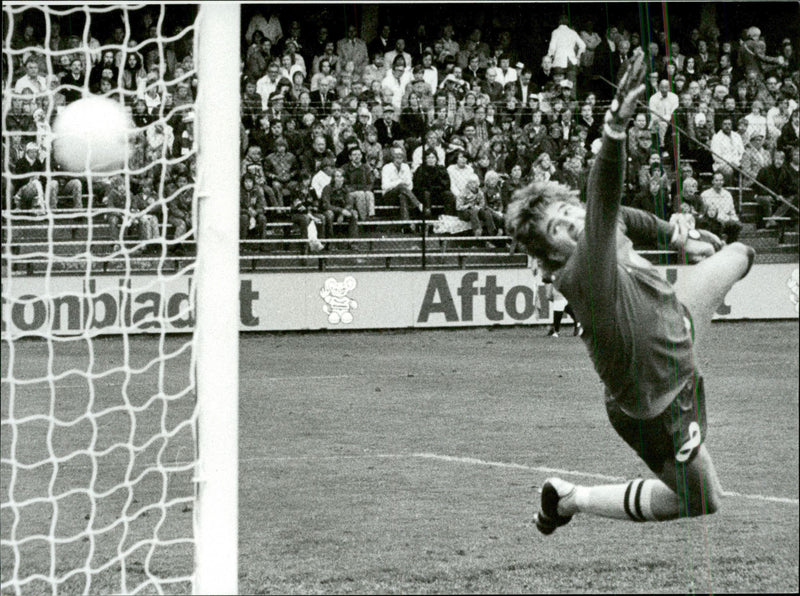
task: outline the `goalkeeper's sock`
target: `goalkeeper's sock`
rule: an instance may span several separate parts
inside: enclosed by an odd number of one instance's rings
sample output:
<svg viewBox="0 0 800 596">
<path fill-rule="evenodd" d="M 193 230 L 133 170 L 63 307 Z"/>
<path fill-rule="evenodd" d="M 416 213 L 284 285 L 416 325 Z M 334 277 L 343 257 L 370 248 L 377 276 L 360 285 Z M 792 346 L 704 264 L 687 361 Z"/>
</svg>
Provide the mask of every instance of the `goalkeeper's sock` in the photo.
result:
<svg viewBox="0 0 800 596">
<path fill-rule="evenodd" d="M 553 316 L 553 328 L 556 334 L 560 331 L 561 321 L 563 317 L 563 311 L 554 311 Z"/>
<path fill-rule="evenodd" d="M 592 487 L 576 486 L 573 493 L 559 501 L 558 513 L 562 515 L 571 515 L 578 512 L 591 514 L 603 517 L 633 521 L 656 521 L 652 506 L 653 496 L 661 481 L 653 479 L 644 480 L 636 479 L 623 484 L 594 486 Z"/>
</svg>

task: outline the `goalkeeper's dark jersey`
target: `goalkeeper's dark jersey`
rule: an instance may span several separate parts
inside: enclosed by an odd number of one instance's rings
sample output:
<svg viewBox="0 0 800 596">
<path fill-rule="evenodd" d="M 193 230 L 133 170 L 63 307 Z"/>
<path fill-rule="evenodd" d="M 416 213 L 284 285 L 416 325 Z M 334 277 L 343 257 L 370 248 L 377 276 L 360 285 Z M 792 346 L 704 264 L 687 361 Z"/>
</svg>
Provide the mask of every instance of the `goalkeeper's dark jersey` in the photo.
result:
<svg viewBox="0 0 800 596">
<path fill-rule="evenodd" d="M 649 262 L 633 252 L 631 238 L 654 245 L 667 243 L 672 226 L 649 213 L 620 206 L 623 179 L 624 145 L 604 135 L 603 145 L 590 174 L 587 190 L 586 220 L 583 234 L 579 237 L 576 250 L 558 275 L 555 284 L 569 301 L 584 329 L 583 338 L 598 373 L 606 386 L 606 399 L 615 401 L 626 414 L 638 419 L 651 418 L 664 411 L 694 372 L 693 344 L 686 310 L 678 300 L 672 287 Z"/>
</svg>

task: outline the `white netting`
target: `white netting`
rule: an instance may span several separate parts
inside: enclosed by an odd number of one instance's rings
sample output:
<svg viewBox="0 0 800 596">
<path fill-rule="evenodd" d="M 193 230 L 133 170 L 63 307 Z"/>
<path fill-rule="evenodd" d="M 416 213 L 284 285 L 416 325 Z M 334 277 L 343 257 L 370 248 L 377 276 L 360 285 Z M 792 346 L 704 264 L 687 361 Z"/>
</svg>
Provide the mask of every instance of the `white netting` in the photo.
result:
<svg viewBox="0 0 800 596">
<path fill-rule="evenodd" d="M 70 6 L 3 5 L 2 328 L 2 402 L 0 566 L 3 593 L 175 593 L 191 591 L 194 545 L 192 516 L 196 451 L 195 359 L 191 335 L 172 335 L 193 326 L 195 294 L 192 284 L 196 203 L 193 116 L 197 81 L 194 46 L 197 7 L 160 5 Z M 130 108 L 136 126 L 124 169 L 100 175 L 65 175 L 52 158 L 50 124 L 63 106 L 91 93 L 113 98 Z"/>
</svg>

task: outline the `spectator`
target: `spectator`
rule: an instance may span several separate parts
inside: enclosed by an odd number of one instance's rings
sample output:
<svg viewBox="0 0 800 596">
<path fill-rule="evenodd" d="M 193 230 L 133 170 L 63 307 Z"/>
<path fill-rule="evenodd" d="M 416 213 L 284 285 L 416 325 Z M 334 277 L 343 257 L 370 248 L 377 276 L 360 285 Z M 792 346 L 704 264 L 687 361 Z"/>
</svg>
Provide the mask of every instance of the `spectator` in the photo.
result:
<svg viewBox="0 0 800 596">
<path fill-rule="evenodd" d="M 659 82 L 658 93 L 649 98 L 648 106 L 658 130 L 659 138 L 659 147 L 665 147 L 667 138 L 667 132 L 673 112 L 679 107 L 679 99 L 677 95 L 670 90 L 670 84 L 668 80 L 664 79 Z"/>
<path fill-rule="evenodd" d="M 348 226 L 348 238 L 353 239 L 358 238 L 358 225 L 359 217 L 357 211 L 345 185 L 344 174 L 341 169 L 334 169 L 331 182 L 324 188 L 321 197 L 322 206 L 325 211 L 333 213 L 333 223 L 340 223 L 347 222 Z M 356 249 L 355 245 L 351 243 L 347 247 L 352 250 Z"/>
<path fill-rule="evenodd" d="M 752 188 L 760 170 L 768 166 L 771 162 L 770 153 L 763 147 L 765 138 L 759 131 L 750 136 L 750 139 L 746 146 L 741 159 L 741 188 L 746 189 Z"/>
<path fill-rule="evenodd" d="M 533 162 L 531 170 L 531 182 L 545 182 L 550 180 L 556 173 L 556 169 L 549 154 L 545 152 L 539 155 Z"/>
<path fill-rule="evenodd" d="M 423 53 L 427 50 L 432 50 L 432 44 L 427 32 L 424 22 L 417 25 L 414 35 L 409 39 L 408 47 L 413 59 L 420 60 Z"/>
<path fill-rule="evenodd" d="M 371 54 L 372 62 L 365 67 L 362 79 L 366 85 L 371 87 L 373 83 L 377 81 L 381 85 L 384 78 L 386 77 L 388 70 L 385 59 L 384 52 L 378 52 Z"/>
<path fill-rule="evenodd" d="M 298 165 L 296 156 L 288 151 L 288 144 L 284 137 L 278 137 L 274 143 L 274 152 L 269 154 L 264 161 L 266 178 L 272 189 L 277 200 L 278 206 L 283 206 L 289 204 L 290 183 L 295 179 L 297 173 Z"/>
<path fill-rule="evenodd" d="M 20 178 L 14 180 L 15 188 L 13 199 L 14 208 L 42 212 L 46 211 L 47 205 L 45 198 L 45 189 L 46 179 L 43 184 L 43 175 L 46 170 L 45 164 L 40 158 L 40 148 L 36 142 L 28 142 L 25 146 L 24 154 L 17 160 L 12 169 L 12 173 Z M 52 188 L 49 193 L 51 204 L 55 201 L 57 190 L 53 193 Z"/>
<path fill-rule="evenodd" d="M 266 235 L 266 203 L 263 191 L 256 186 L 253 176 L 249 174 L 245 174 L 242 178 L 242 186 L 240 190 L 240 224 L 239 229 L 240 239 L 264 239 Z"/>
<path fill-rule="evenodd" d="M 39 72 L 39 63 L 34 57 L 30 57 L 25 63 L 25 74 L 17 80 L 14 86 L 14 93 L 18 95 L 23 94 L 24 90 L 29 89 L 35 96 L 39 96 L 43 94 L 47 91 L 48 87 L 46 78 Z"/>
<path fill-rule="evenodd" d="M 779 64 L 778 58 L 766 56 L 766 44 L 760 39 L 761 35 L 761 30 L 757 27 L 750 27 L 746 33 L 746 39 L 740 43 L 737 62 L 743 71 L 745 76 L 747 76 L 753 73 L 757 79 L 763 81 L 765 71 L 774 65 Z"/>
<path fill-rule="evenodd" d="M 456 58 L 456 63 L 464 69 L 470 69 L 473 76 L 480 70 L 485 71 L 489 63 L 489 59 L 491 55 L 491 49 L 487 43 L 481 41 L 482 33 L 481 29 L 476 27 L 472 29 L 467 39 L 461 48 Z M 465 74 L 465 80 L 468 80 Z"/>
<path fill-rule="evenodd" d="M 177 176 L 174 189 L 178 191 L 177 196 L 173 193 L 166 195 L 174 197 L 168 202 L 168 224 L 173 227 L 173 240 L 175 241 L 170 252 L 178 256 L 186 254 L 185 242 L 187 233 L 192 230 L 192 223 L 193 219 L 192 214 L 193 207 L 192 190 L 188 185 L 188 179 L 185 175 Z"/>
<path fill-rule="evenodd" d="M 729 186 L 733 184 L 734 168 L 739 168 L 744 150 L 744 144 L 740 135 L 732 130 L 732 122 L 730 118 L 725 118 L 722 122 L 722 127 L 712 138 L 710 147 L 713 154 L 713 170 L 723 175 L 726 182 Z"/>
<path fill-rule="evenodd" d="M 366 43 L 358 37 L 358 29 L 355 24 L 350 24 L 347 30 L 347 38 L 337 41 L 337 55 L 339 59 L 338 70 L 341 71 L 347 62 L 352 62 L 354 74 L 360 78 L 369 61 L 369 55 Z"/>
<path fill-rule="evenodd" d="M 789 97 L 780 97 L 775 106 L 768 110 L 766 115 L 767 123 L 767 132 L 770 139 L 774 139 L 776 145 L 780 142 L 780 138 L 784 125 L 789 122 L 792 111 Z M 795 106 L 793 111 L 797 112 L 797 106 Z"/>
<path fill-rule="evenodd" d="M 386 74 L 382 82 L 383 89 L 390 99 L 389 100 L 396 112 L 400 112 L 402 99 L 404 95 L 405 89 L 412 77 L 410 69 L 406 69 L 407 62 L 403 56 L 397 56 L 392 63 L 392 70 Z"/>
<path fill-rule="evenodd" d="M 391 36 L 391 28 L 389 24 L 383 24 L 377 37 L 376 37 L 369 43 L 368 48 L 369 55 L 374 56 L 377 52 L 382 56 L 393 48 Z"/>
<path fill-rule="evenodd" d="M 501 55 L 499 58 L 499 66 L 495 67 L 494 71 L 496 74 L 496 81 L 505 87 L 506 83 L 515 83 L 518 79 L 518 74 L 516 69 L 510 66 L 510 57 L 507 55 Z"/>
<path fill-rule="evenodd" d="M 266 111 L 269 106 L 270 99 L 277 90 L 280 79 L 280 68 L 279 64 L 276 60 L 272 60 L 268 65 L 266 70 L 266 74 L 257 81 L 256 86 L 256 92 L 261 96 L 262 102 L 262 110 Z"/>
<path fill-rule="evenodd" d="M 701 216 L 703 208 L 703 204 L 699 192 L 699 188 L 697 180 L 694 177 L 686 176 L 681 185 L 677 208 L 673 210 L 691 217 L 691 221 L 696 225 Z"/>
<path fill-rule="evenodd" d="M 326 76 L 319 79 L 318 84 L 318 89 L 310 93 L 311 104 L 315 109 L 317 118 L 322 119 L 327 118 L 330 114 L 330 110 L 332 105 L 336 99 L 336 94 L 332 87 L 336 80 L 333 76 Z"/>
<path fill-rule="evenodd" d="M 403 58 L 404 67 L 406 71 L 410 69 L 412 65 L 412 58 L 410 54 L 405 51 L 405 41 L 402 37 L 396 39 L 393 49 L 385 53 L 384 58 L 385 63 L 388 64 L 393 65 L 397 57 L 399 56 Z"/>
<path fill-rule="evenodd" d="M 303 237 L 308 240 L 307 248 L 310 248 L 312 252 L 319 252 L 327 247 L 319 241 L 319 237 L 326 238 L 332 237 L 332 227 L 333 213 L 324 209 L 320 199 L 312 189 L 310 176 L 303 174 L 292 192 L 291 217 L 292 221 L 299 229 Z"/>
<path fill-rule="evenodd" d="M 451 23 L 447 23 L 442 29 L 442 35 L 440 41 L 442 45 L 442 51 L 438 58 L 441 62 L 445 56 L 449 56 L 455 59 L 459 52 L 460 48 L 459 44 L 454 39 L 454 29 Z"/>
<path fill-rule="evenodd" d="M 65 87 L 61 92 L 65 99 L 67 105 L 76 101 L 84 96 L 85 82 L 86 84 L 83 64 L 80 59 L 76 58 L 70 62 L 70 69 L 61 82 Z"/>
<path fill-rule="evenodd" d="M 118 79 L 118 69 L 115 62 L 115 53 L 111 50 L 107 50 L 102 52 L 101 60 L 91 69 L 89 77 L 89 85 L 91 90 L 96 94 L 99 89 L 101 79 L 106 78 L 112 80 L 115 87 Z M 108 70 L 110 76 L 106 76 L 105 70 Z"/>
<path fill-rule="evenodd" d="M 315 55 L 312 61 L 312 73 L 315 74 L 322 73 L 327 76 L 332 74 L 334 72 L 340 72 L 339 58 L 336 52 L 336 44 L 332 41 L 327 41 L 323 47 L 322 53 Z M 324 63 L 327 63 L 327 68 L 323 68 Z"/>
<path fill-rule="evenodd" d="M 767 121 L 763 111 L 764 107 L 760 100 L 756 100 L 752 102 L 750 114 L 749 112 L 744 118 L 747 122 L 747 133 L 742 138 L 743 142 L 747 143 L 750 137 L 756 134 L 760 134 L 767 138 Z"/>
<path fill-rule="evenodd" d="M 574 85 L 577 80 L 577 72 L 579 67 L 581 56 L 586 50 L 587 46 L 578 33 L 569 27 L 569 17 L 565 14 L 561 14 L 558 27 L 552 32 L 547 54 L 551 58 L 553 67 L 566 69 L 566 76 Z"/>
<path fill-rule="evenodd" d="M 413 205 L 421 211 L 425 208 L 413 192 L 413 180 L 410 168 L 406 162 L 403 148 L 394 147 L 391 151 L 392 161 L 384 165 L 381 172 L 381 186 L 383 193 L 383 200 L 386 204 L 397 203 L 400 209 L 400 219 L 409 220 L 409 204 Z M 407 226 L 403 231 L 410 231 Z"/>
<path fill-rule="evenodd" d="M 447 171 L 442 162 L 439 161 L 440 154 L 434 147 L 425 145 L 424 160 L 415 170 L 413 174 L 413 184 L 418 190 L 424 209 L 424 213 L 429 216 L 433 214 L 438 215 L 442 213 L 452 216 L 456 215 L 455 204 L 455 199 L 450 190 L 450 179 Z M 443 149 L 439 148 L 442 154 Z"/>
<path fill-rule="evenodd" d="M 712 179 L 712 187 L 702 192 L 700 196 L 702 203 L 702 215 L 698 225 L 700 227 L 725 238 L 728 243 L 736 242 L 743 227 L 735 210 L 733 198 L 729 191 L 723 188 L 724 178 L 722 172 L 716 172 Z"/>
<path fill-rule="evenodd" d="M 772 162 L 760 170 L 756 178 L 757 182 L 781 197 L 786 199 L 797 193 L 797 188 L 792 188 L 792 182 L 791 177 L 786 169 L 785 153 L 777 149 L 774 153 Z M 756 228 L 762 230 L 765 226 L 765 218 L 771 216 L 776 207 L 780 206 L 782 202 L 759 187 L 756 191 L 756 201 L 758 205 L 756 223 Z"/>
<path fill-rule="evenodd" d="M 505 196 L 503 189 L 503 180 L 507 177 L 493 170 L 488 170 L 484 177 L 484 187 L 483 187 L 487 208 L 491 215 L 494 224 L 495 230 L 494 234 L 502 233 L 505 226 L 504 218 L 504 214 L 507 203 L 504 202 Z"/>
<path fill-rule="evenodd" d="M 389 147 L 396 140 L 401 138 L 399 125 L 395 122 L 394 117 L 395 108 L 391 103 L 382 108 L 382 117 L 375 122 L 375 126 L 377 134 L 377 141 L 384 147 Z"/>
<path fill-rule="evenodd" d="M 488 236 L 496 235 L 495 219 L 491 210 L 488 208 L 484 194 L 480 187 L 480 180 L 474 172 L 465 175 L 462 191 L 456 197 L 456 208 L 458 216 L 462 221 L 470 222 L 474 236 L 483 236 L 485 231 Z"/>
<path fill-rule="evenodd" d="M 800 142 L 800 109 L 796 108 L 791 114 L 789 120 L 781 129 L 781 133 L 778 139 L 777 144 L 778 149 L 782 150 L 787 154 L 791 149 L 791 147 L 796 147 Z"/>
<path fill-rule="evenodd" d="M 471 55 L 462 71 L 462 78 L 469 84 L 471 89 L 480 88 L 480 84 L 485 78 L 486 69 L 481 67 L 480 59 L 478 55 Z"/>
<path fill-rule="evenodd" d="M 504 96 L 504 87 L 497 79 L 498 69 L 491 67 L 486 71 L 485 80 L 481 82 L 480 89 L 481 93 L 486 94 L 491 102 L 497 102 Z"/>
<path fill-rule="evenodd" d="M 307 45 L 307 52 L 310 57 L 312 65 L 312 72 L 316 72 L 313 67 L 314 58 L 325 53 L 325 48 L 329 41 L 329 29 L 323 25 L 318 30 L 316 39 Z"/>
<path fill-rule="evenodd" d="M 375 198 L 372 191 L 375 179 L 372 168 L 363 161 L 363 151 L 357 144 L 350 147 L 349 152 L 349 163 L 344 166 L 343 170 L 345 186 L 348 192 L 348 202 L 354 205 L 360 221 L 365 221 L 375 216 Z"/>
</svg>

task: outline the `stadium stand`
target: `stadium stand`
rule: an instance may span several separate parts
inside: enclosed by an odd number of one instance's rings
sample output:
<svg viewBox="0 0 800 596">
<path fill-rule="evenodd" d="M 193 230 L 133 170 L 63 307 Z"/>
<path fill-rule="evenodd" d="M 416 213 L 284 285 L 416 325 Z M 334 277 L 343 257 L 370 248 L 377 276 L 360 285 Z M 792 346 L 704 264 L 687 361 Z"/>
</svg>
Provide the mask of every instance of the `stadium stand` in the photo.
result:
<svg viewBox="0 0 800 596">
<path fill-rule="evenodd" d="M 641 118 L 632 123 L 625 202 L 668 218 L 675 213 L 692 213 L 699 227 L 710 220 L 701 203 L 684 198 L 683 186 L 690 177 L 699 184 L 698 195 L 710 187 L 713 172 L 723 172 L 742 230 L 739 239 L 755 246 L 761 262 L 788 262 L 798 257 L 798 62 L 792 39 L 765 41 L 757 27 L 746 27 L 738 38 L 708 27 L 691 39 L 670 40 L 613 25 L 601 34 L 583 30 L 581 19 L 553 36 L 537 56 L 523 50 L 504 27 L 491 32 L 490 45 L 471 27 L 460 29 L 443 19 L 438 36 L 427 39 L 393 37 L 386 46 L 360 38 L 357 25 L 336 30 L 309 14 L 306 20 L 264 19 L 255 6 L 244 15 L 241 84 L 241 268 L 247 270 L 408 267 L 514 267 L 525 263 L 503 232 L 502 212 L 516 189 L 530 181 L 556 179 L 583 192 L 618 67 L 643 38 L 652 72 Z M 87 54 L 71 36 L 58 41 L 76 53 L 48 66 L 36 52 L 14 60 L 14 77 L 3 82 L 14 97 L 4 118 L 4 150 L 9 156 L 11 183 L 4 184 L 2 240 L 15 257 L 15 274 L 35 274 L 48 268 L 43 241 L 54 243 L 53 272 L 74 270 L 57 256 L 85 251 L 85 266 L 112 272 L 123 259 L 142 271 L 193 258 L 192 239 L 152 249 L 147 242 L 191 228 L 191 213 L 181 209 L 181 188 L 193 184 L 193 157 L 186 157 L 193 140 L 193 101 L 197 82 L 190 73 L 192 46 L 188 35 L 164 53 L 115 51 L 104 57 Z M 86 93 L 104 94 L 128 105 L 138 131 L 132 143 L 131 169 L 161 154 L 171 161 L 167 173 L 148 169 L 127 179 L 96 181 L 90 201 L 86 179 L 60 179 L 57 170 L 44 188 L 35 173 L 50 161 L 46 131 L 59 108 Z M 44 94 L 42 72 L 62 83 L 75 79 L 79 89 Z M 133 202 L 115 201 L 114 185 L 129 183 Z M 784 163 L 769 176 L 759 176 L 781 151 Z M 37 47 L 42 31 L 14 43 Z M 165 71 L 165 84 L 155 84 L 158 71 Z M 177 12 L 172 15 L 176 32 L 182 26 Z M 166 108 L 167 124 L 154 120 Z M 728 133 L 722 124 L 727 116 L 734 125 Z M 108 31 L 91 31 L 92 37 L 106 38 Z M 652 254 L 659 263 L 675 256 Z M 136 29 L 131 34 L 145 39 L 148 32 Z"/>
</svg>

